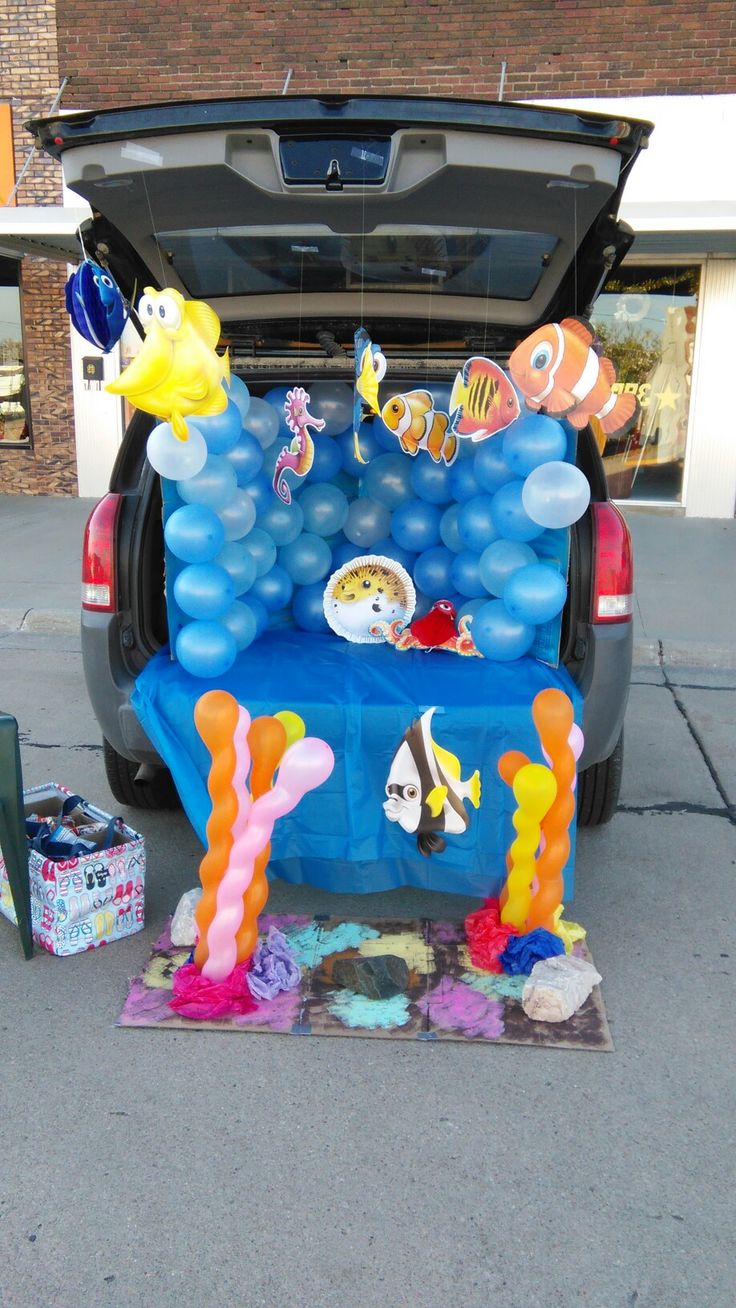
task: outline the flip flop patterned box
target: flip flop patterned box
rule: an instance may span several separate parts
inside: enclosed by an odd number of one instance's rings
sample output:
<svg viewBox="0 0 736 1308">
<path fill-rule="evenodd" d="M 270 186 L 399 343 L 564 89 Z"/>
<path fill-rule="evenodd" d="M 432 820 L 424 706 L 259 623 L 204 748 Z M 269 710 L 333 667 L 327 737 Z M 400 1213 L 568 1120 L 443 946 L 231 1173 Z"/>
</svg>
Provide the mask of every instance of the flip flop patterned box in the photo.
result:
<svg viewBox="0 0 736 1308">
<path fill-rule="evenodd" d="M 47 858 L 36 848 L 29 851 L 29 871 L 33 938 L 40 946 L 57 955 L 73 955 L 141 931 L 144 925 L 145 844 L 143 836 L 85 800 L 80 799 L 71 814 L 81 835 L 92 844 L 109 841 L 107 846 L 64 860 Z M 57 817 L 72 793 L 57 782 L 24 791 L 25 816 Z M 0 854 L 0 912 L 12 921 L 16 921 L 4 860 Z"/>
</svg>

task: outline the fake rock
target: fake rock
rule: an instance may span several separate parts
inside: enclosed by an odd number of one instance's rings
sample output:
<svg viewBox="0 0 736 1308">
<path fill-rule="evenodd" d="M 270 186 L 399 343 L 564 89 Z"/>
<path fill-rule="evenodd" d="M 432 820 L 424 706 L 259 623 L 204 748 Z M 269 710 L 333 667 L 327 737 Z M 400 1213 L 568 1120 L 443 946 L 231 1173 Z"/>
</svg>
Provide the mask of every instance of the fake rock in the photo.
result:
<svg viewBox="0 0 736 1308">
<path fill-rule="evenodd" d="M 522 992 L 522 1006 L 527 1016 L 535 1021 L 562 1022 L 571 1017 L 584 1003 L 594 987 L 602 978 L 592 964 L 575 956 L 562 954 L 539 961 L 535 964 Z"/>
<path fill-rule="evenodd" d="M 196 928 L 194 913 L 202 893 L 201 888 L 195 888 L 183 894 L 173 915 L 170 932 L 172 945 L 177 946 L 193 946 L 196 942 Z"/>
<path fill-rule="evenodd" d="M 406 990 L 409 980 L 409 972 L 406 962 L 400 957 L 393 955 L 377 955 L 350 959 L 337 959 L 333 965 L 332 976 L 336 985 L 352 990 L 374 1000 L 391 998 Z"/>
</svg>

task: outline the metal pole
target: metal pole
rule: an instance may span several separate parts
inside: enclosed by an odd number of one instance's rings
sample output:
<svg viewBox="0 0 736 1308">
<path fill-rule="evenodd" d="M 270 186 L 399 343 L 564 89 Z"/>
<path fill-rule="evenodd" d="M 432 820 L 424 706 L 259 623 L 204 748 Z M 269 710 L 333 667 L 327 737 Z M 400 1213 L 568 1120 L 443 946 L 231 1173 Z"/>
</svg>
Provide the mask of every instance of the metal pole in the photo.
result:
<svg viewBox="0 0 736 1308">
<path fill-rule="evenodd" d="M 501 63 L 501 71 L 498 98 L 499 102 L 503 102 L 507 67 L 507 62 L 504 58 Z"/>
<path fill-rule="evenodd" d="M 18 177 L 5 203 L 5 207 L 9 206 L 15 197 L 32 162 L 37 149 L 35 142 L 30 151 Z M 65 77 L 60 87 L 48 112 L 47 116 L 52 116 L 60 102 L 64 91 L 70 78 Z"/>
</svg>

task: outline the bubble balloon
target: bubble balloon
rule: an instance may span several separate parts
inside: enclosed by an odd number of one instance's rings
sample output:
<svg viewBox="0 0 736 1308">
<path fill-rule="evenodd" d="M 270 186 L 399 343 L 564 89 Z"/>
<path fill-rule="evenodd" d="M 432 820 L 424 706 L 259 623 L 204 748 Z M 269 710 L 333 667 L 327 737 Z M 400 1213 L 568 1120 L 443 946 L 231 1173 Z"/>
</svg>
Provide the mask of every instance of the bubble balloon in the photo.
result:
<svg viewBox="0 0 736 1308">
<path fill-rule="evenodd" d="M 545 528 L 563 528 L 571 525 L 582 517 L 590 501 L 590 487 L 586 477 L 575 465 L 562 462 L 551 462 L 542 465 L 530 473 L 524 484 L 522 495 L 524 509 L 531 519 Z"/>
<path fill-rule="evenodd" d="M 412 462 L 406 456 L 396 453 L 386 453 L 374 458 L 362 471 L 362 487 L 368 496 L 392 510 L 412 496 L 411 478 Z"/>
<path fill-rule="evenodd" d="M 294 618 L 298 626 L 303 630 L 310 632 L 329 632 L 329 627 L 324 614 L 323 604 L 324 584 L 320 582 L 299 588 L 294 594 L 293 607 Z"/>
<path fill-rule="evenodd" d="M 349 541 L 367 550 L 378 540 L 389 533 L 391 526 L 391 514 L 386 506 L 368 498 L 359 498 L 350 503 L 343 529 L 344 534 Z"/>
<path fill-rule="evenodd" d="M 342 465 L 342 453 L 340 447 L 336 441 L 318 436 L 314 443 L 314 455 L 312 467 L 304 480 L 308 483 L 318 484 L 329 481 L 337 474 Z M 302 482 L 296 480 L 292 488 L 292 493 L 299 490 Z"/>
<path fill-rule="evenodd" d="M 258 527 L 269 535 L 277 546 L 285 545 L 295 540 L 302 530 L 304 523 L 303 513 L 299 503 L 295 501 L 288 506 L 274 496 L 273 501 L 265 511 L 259 511 L 257 521 Z"/>
<path fill-rule="evenodd" d="M 313 383 L 309 388 L 310 400 L 310 411 L 314 417 L 324 420 L 325 424 L 323 431 L 324 436 L 336 436 L 345 431 L 353 417 L 353 388 L 344 382 L 327 381 Z"/>
<path fill-rule="evenodd" d="M 291 599 L 293 590 L 293 582 L 283 567 L 276 564 L 270 571 L 263 576 L 256 579 L 251 590 L 255 598 L 259 600 L 270 614 L 274 614 L 288 605 Z"/>
<path fill-rule="evenodd" d="M 166 544 L 173 555 L 187 563 L 199 563 L 212 561 L 223 546 L 225 538 L 223 526 L 216 514 L 210 509 L 198 504 L 185 505 L 172 513 L 165 524 L 164 533 Z"/>
<path fill-rule="evenodd" d="M 227 572 L 232 579 L 236 596 L 240 595 L 249 590 L 256 578 L 256 563 L 252 555 L 246 548 L 244 543 L 236 542 L 227 542 L 217 555 L 214 561 Z"/>
<path fill-rule="evenodd" d="M 567 591 L 565 580 L 555 567 L 542 563 L 535 563 L 515 571 L 508 581 L 503 593 L 503 601 L 510 614 L 522 622 L 532 625 L 545 623 L 556 617 L 564 607 Z"/>
<path fill-rule="evenodd" d="M 262 577 L 271 570 L 277 559 L 277 548 L 272 539 L 266 532 L 255 526 L 243 541 L 243 547 L 254 560 L 256 567 L 256 578 Z"/>
<path fill-rule="evenodd" d="M 464 502 L 482 493 L 483 487 L 475 475 L 474 465 L 476 461 L 468 459 L 469 460 L 458 461 L 451 467 L 449 478 L 452 499 L 460 503 Z"/>
<path fill-rule="evenodd" d="M 214 510 L 219 510 L 229 503 L 233 497 L 237 488 L 237 477 L 234 469 L 224 457 L 211 454 L 199 472 L 190 477 L 177 481 L 177 491 L 185 503 L 203 505 Z"/>
<path fill-rule="evenodd" d="M 256 519 L 256 506 L 246 490 L 238 488 L 226 505 L 218 510 L 218 515 L 224 526 L 226 540 L 230 541 L 239 540 L 246 536 L 251 530 Z"/>
<path fill-rule="evenodd" d="M 543 527 L 531 519 L 524 507 L 522 500 L 522 482 L 517 479 L 502 486 L 493 497 L 491 511 L 493 522 L 499 536 L 506 539 L 520 541 L 530 541 L 541 534 Z"/>
<path fill-rule="evenodd" d="M 440 532 L 441 538 L 446 547 L 456 553 L 460 552 L 465 546 L 458 529 L 458 518 L 460 505 L 455 504 L 446 509 L 442 516 L 440 524 Z"/>
<path fill-rule="evenodd" d="M 240 437 L 242 426 L 242 418 L 237 404 L 231 399 L 222 413 L 205 417 L 197 417 L 197 425 L 205 439 L 209 452 L 216 455 L 224 454 L 235 447 Z"/>
<path fill-rule="evenodd" d="M 545 463 L 564 459 L 567 447 L 567 437 L 564 429 L 558 421 L 542 414 L 531 414 L 514 422 L 503 435 L 502 447 L 504 461 L 515 475 L 524 478 L 537 467 Z"/>
<path fill-rule="evenodd" d="M 493 497 L 485 492 L 465 502 L 460 507 L 457 519 L 458 532 L 464 546 L 479 554 L 499 535 L 491 514 Z"/>
<path fill-rule="evenodd" d="M 195 619 L 210 620 L 219 618 L 232 604 L 235 598 L 234 583 L 226 570 L 214 563 L 189 564 L 175 578 L 173 589 L 175 601 L 184 613 Z"/>
<path fill-rule="evenodd" d="M 233 604 L 220 619 L 221 623 L 233 635 L 239 652 L 250 646 L 258 633 L 258 624 L 256 614 L 247 601 L 236 600 Z"/>
<path fill-rule="evenodd" d="M 424 501 L 414 499 L 399 505 L 393 512 L 391 519 L 391 534 L 400 546 L 414 553 L 419 553 L 440 543 L 440 523 L 442 515 L 439 508 Z"/>
<path fill-rule="evenodd" d="M 448 504 L 454 497 L 451 475 L 452 470 L 443 463 L 435 464 L 431 458 L 418 457 L 412 461 L 410 472 L 411 486 L 414 494 L 420 499 L 433 504 L 442 505 Z"/>
<path fill-rule="evenodd" d="M 200 471 L 206 462 L 208 452 L 204 437 L 190 421 L 187 425 L 189 434 L 187 442 L 178 439 L 169 423 L 160 423 L 155 426 L 148 438 L 146 450 L 149 463 L 159 475 L 173 481 L 190 478 Z"/>
<path fill-rule="evenodd" d="M 303 515 L 304 529 L 321 536 L 329 536 L 342 529 L 347 518 L 349 503 L 344 493 L 331 483 L 324 483 L 305 488 L 300 497 L 298 506 Z"/>
<path fill-rule="evenodd" d="M 365 463 L 361 463 L 355 458 L 353 431 L 352 426 L 336 439 L 341 452 L 342 464 L 344 471 L 353 477 L 358 478 L 365 474 L 367 466 L 382 453 L 382 448 L 373 431 L 374 424 L 362 424 L 360 430 L 360 449 Z M 396 444 L 395 439 L 392 448 L 395 452 Z"/>
<path fill-rule="evenodd" d="M 456 556 L 444 546 L 434 546 L 420 554 L 415 563 L 413 571 L 413 578 L 417 589 L 433 599 L 448 598 L 455 588 L 452 583 L 451 570 Z"/>
<path fill-rule="evenodd" d="M 296 585 L 305 586 L 318 582 L 327 576 L 332 564 L 332 551 L 324 539 L 312 533 L 303 532 L 292 542 L 283 546 L 279 552 L 278 561 Z"/>
<path fill-rule="evenodd" d="M 455 591 L 468 598 L 473 598 L 484 596 L 486 592 L 479 575 L 479 555 L 469 550 L 465 550 L 453 557 L 451 572 L 451 577 Z"/>
<path fill-rule="evenodd" d="M 502 456 L 502 441 L 492 439 L 482 443 L 477 452 L 474 463 L 474 475 L 482 490 L 492 494 L 514 479 L 514 475 L 509 469 Z"/>
<path fill-rule="evenodd" d="M 219 677 L 231 667 L 237 655 L 237 643 L 232 633 L 219 622 L 211 621 L 195 621 L 186 625 L 178 634 L 175 645 L 176 657 L 183 668 L 192 675 L 207 679 Z"/>
<path fill-rule="evenodd" d="M 522 542 L 502 539 L 493 542 L 485 549 L 480 558 L 479 569 L 481 578 L 486 589 L 491 594 L 498 597 L 503 596 L 507 580 L 519 569 L 537 563 L 537 556 L 530 546 Z"/>
<path fill-rule="evenodd" d="M 263 451 L 257 439 L 250 433 L 243 430 L 240 434 L 238 442 L 225 456 L 228 462 L 234 470 L 236 474 L 238 485 L 244 487 L 254 479 L 261 469 L 263 462 Z"/>
<path fill-rule="evenodd" d="M 229 383 L 224 383 L 230 399 L 237 405 L 241 418 L 241 424 L 247 415 L 251 399 L 249 389 L 243 380 L 234 374 L 231 374 Z"/>
<path fill-rule="evenodd" d="M 406 550 L 397 544 L 392 537 L 385 537 L 373 545 L 370 552 L 375 555 L 387 557 L 399 562 L 411 575 L 417 555 Z"/>
<path fill-rule="evenodd" d="M 250 405 L 246 416 L 243 421 L 244 428 L 255 436 L 263 448 L 267 448 L 275 441 L 279 431 L 279 416 L 269 403 L 257 397 L 251 396 Z"/>
<path fill-rule="evenodd" d="M 480 607 L 474 616 L 471 628 L 471 633 L 476 647 L 483 656 L 489 659 L 501 662 L 511 661 L 523 657 L 530 649 L 535 637 L 535 628 L 520 621 L 510 615 L 501 599 L 493 599 Z"/>
</svg>

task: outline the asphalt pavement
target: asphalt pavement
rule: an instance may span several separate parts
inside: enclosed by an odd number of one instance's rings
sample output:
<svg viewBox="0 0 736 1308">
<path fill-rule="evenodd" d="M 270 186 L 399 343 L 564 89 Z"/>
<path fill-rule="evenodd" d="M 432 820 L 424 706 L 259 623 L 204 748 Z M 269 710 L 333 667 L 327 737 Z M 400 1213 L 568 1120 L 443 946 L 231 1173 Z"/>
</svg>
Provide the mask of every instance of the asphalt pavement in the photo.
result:
<svg viewBox="0 0 736 1308">
<path fill-rule="evenodd" d="M 637 558 L 636 664 L 632 680 L 621 808 L 608 827 L 580 832 L 573 917 L 586 926 L 616 1047 L 612 1054 L 498 1046 L 115 1029 L 127 988 L 182 891 L 196 884 L 201 849 L 182 814 L 126 812 L 126 819 L 145 833 L 148 855 L 145 932 L 71 959 L 22 958 L 15 930 L 0 918 L 1 1059 L 0 1302 L 4 1308 L 76 1308 L 79 1303 L 129 1308 L 319 1308 L 464 1305 L 468 1308 L 733 1308 L 733 902 L 736 855 L 736 623 L 733 600 L 736 525 L 630 511 Z M 78 639 L 78 558 L 87 503 L 0 497 L 5 566 L 0 588 L 1 704 L 19 718 L 25 785 L 56 779 L 109 810 L 118 809 L 105 784 L 98 733 L 84 690 Z M 367 897 L 340 896 L 274 883 L 269 904 L 273 911 L 462 916 L 475 902 L 407 890 Z"/>
</svg>

